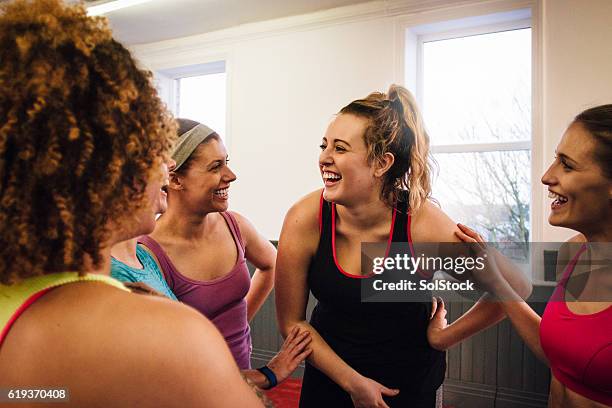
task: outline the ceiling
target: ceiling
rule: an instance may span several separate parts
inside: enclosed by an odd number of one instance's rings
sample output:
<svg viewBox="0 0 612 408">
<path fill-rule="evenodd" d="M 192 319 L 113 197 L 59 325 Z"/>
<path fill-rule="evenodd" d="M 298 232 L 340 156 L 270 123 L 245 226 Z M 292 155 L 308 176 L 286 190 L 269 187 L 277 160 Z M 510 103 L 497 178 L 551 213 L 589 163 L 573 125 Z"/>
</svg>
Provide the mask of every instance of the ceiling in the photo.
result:
<svg viewBox="0 0 612 408">
<path fill-rule="evenodd" d="M 209 32 L 244 24 L 302 14 L 354 4 L 367 2 L 372 0 L 153 0 L 142 4 L 135 5 L 111 12 L 105 15 L 109 18 L 115 37 L 124 43 L 129 45 L 147 43 Z"/>
</svg>

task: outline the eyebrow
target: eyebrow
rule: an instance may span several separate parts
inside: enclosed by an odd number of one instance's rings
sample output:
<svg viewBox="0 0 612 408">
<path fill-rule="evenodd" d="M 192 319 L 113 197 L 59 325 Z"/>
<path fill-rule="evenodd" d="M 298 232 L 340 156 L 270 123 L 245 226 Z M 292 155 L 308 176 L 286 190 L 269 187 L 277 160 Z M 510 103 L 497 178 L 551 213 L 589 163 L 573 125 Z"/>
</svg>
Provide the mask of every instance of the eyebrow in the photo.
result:
<svg viewBox="0 0 612 408">
<path fill-rule="evenodd" d="M 567 161 L 572 162 L 572 164 L 578 165 L 578 162 L 567 155 L 563 153 L 556 152 L 556 155 L 560 158 Z"/>
<path fill-rule="evenodd" d="M 341 142 L 345 144 L 350 147 L 351 147 L 350 143 L 349 143 L 346 141 L 342 139 L 335 139 L 335 142 Z M 321 139 L 325 142 L 327 142 L 326 136 Z"/>
<path fill-rule="evenodd" d="M 222 164 L 226 159 L 227 161 L 227 157 L 225 160 L 221 159 L 219 159 L 211 161 L 207 167 L 209 167 L 209 168 L 214 165 L 217 164 Z"/>
</svg>

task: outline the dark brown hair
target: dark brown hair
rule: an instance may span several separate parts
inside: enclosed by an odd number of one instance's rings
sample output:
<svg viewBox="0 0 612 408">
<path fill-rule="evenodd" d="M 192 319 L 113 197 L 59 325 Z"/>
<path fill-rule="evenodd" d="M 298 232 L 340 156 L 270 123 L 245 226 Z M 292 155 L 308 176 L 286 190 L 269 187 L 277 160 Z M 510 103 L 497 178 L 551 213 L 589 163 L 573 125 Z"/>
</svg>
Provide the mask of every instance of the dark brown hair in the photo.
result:
<svg viewBox="0 0 612 408">
<path fill-rule="evenodd" d="M 45 273 L 71 270 L 83 273 L 85 256 L 91 256 L 94 268 L 102 262 L 101 248 L 110 238 L 109 221 L 134 212 L 145 203 L 144 191 L 148 182 L 171 148 L 176 130 L 174 121 L 159 99 L 151 81 L 151 74 L 138 68 L 128 51 L 112 37 L 105 18 L 88 16 L 82 6 L 65 6 L 58 0 L 18 0 L 0 5 L 0 279 L 5 284 Z"/>
<path fill-rule="evenodd" d="M 368 148 L 368 160 L 370 164 L 382 158 L 385 153 L 392 153 L 395 159 L 391 168 L 385 173 L 380 197 L 391 206 L 397 205 L 398 195 L 401 190 L 408 190 L 408 200 L 411 211 L 416 211 L 431 194 L 431 163 L 429 155 L 429 139 L 415 100 L 411 93 L 404 87 L 392 84 L 387 93 L 373 92 L 364 99 L 355 100 L 340 110 L 339 114 L 351 114 L 367 119 L 369 123 L 364 134 L 365 143 Z"/>
<path fill-rule="evenodd" d="M 612 104 L 607 104 L 594 107 L 586 110 L 576 116 L 573 122 L 582 125 L 595 139 L 597 143 L 597 147 L 595 151 L 595 157 L 607 178 L 612 179 Z"/>
<path fill-rule="evenodd" d="M 180 139 L 184 134 L 188 132 L 195 127 L 201 124 L 200 122 L 194 120 L 183 118 L 177 118 L 178 128 L 178 138 Z M 197 155 L 198 148 L 196 148 L 193 152 L 185 161 L 175 173 L 184 175 L 188 170 L 191 166 L 194 159 Z M 215 132 L 208 136 L 202 141 L 198 147 L 209 142 L 214 139 L 221 140 L 220 136 Z"/>
</svg>

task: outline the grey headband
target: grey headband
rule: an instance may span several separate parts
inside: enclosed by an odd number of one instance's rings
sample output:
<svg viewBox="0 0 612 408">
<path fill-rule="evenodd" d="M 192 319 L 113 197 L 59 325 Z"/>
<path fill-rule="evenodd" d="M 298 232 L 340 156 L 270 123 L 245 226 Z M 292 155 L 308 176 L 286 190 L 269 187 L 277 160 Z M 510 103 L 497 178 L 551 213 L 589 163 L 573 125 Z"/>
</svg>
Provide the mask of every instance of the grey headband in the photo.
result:
<svg viewBox="0 0 612 408">
<path fill-rule="evenodd" d="M 195 150 L 206 138 L 215 133 L 213 130 L 202 124 L 199 124 L 191 129 L 180 137 L 180 139 L 176 146 L 172 155 L 172 159 L 177 163 L 174 171 L 178 170 L 187 160 L 192 155 Z"/>
</svg>

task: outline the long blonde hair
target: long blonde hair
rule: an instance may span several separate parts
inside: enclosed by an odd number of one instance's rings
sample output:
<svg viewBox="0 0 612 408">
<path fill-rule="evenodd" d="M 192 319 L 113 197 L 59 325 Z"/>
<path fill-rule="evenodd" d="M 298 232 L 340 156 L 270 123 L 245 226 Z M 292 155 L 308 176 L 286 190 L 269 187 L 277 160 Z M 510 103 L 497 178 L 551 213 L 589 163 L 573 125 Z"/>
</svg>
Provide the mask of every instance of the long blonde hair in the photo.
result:
<svg viewBox="0 0 612 408">
<path fill-rule="evenodd" d="M 414 97 L 406 88 L 398 85 L 391 85 L 387 93 L 375 92 L 363 99 L 355 100 L 340 110 L 339 114 L 350 114 L 367 119 L 369 123 L 364 134 L 364 138 L 368 151 L 368 162 L 372 163 L 381 159 L 385 153 L 392 153 L 395 159 L 391 168 L 385 173 L 380 197 L 391 206 L 396 205 L 401 190 L 407 190 L 409 207 L 415 213 L 431 194 L 431 181 L 432 165 L 429 149 L 429 137 L 426 131 Z"/>
</svg>

